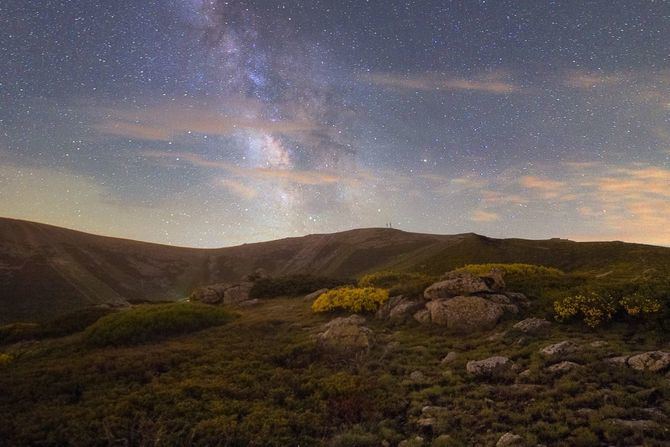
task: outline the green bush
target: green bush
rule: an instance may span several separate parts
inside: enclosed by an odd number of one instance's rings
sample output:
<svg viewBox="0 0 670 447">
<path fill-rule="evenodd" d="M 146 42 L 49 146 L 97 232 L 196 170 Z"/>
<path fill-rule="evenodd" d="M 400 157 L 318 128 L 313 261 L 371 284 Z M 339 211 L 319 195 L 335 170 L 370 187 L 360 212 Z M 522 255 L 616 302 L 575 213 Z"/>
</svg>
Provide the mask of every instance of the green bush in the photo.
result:
<svg viewBox="0 0 670 447">
<path fill-rule="evenodd" d="M 358 283 L 359 287 L 375 287 L 389 290 L 389 296 L 405 295 L 410 297 L 422 295 L 424 290 L 433 283 L 437 281 L 437 277 L 431 276 L 421 273 L 398 272 L 392 271 L 381 271 L 365 275 L 359 279 Z"/>
<path fill-rule="evenodd" d="M 144 305 L 103 317 L 86 330 L 84 336 L 86 342 L 93 346 L 107 346 L 132 345 L 196 331 L 209 327 L 223 324 L 231 319 L 231 315 L 225 310 L 221 308 L 199 304 L 185 303 L 174 303 L 176 304 Z"/>
<path fill-rule="evenodd" d="M 336 310 L 344 310 L 354 312 L 361 312 L 365 311 L 370 312 L 376 311 L 389 297 L 388 291 L 378 288 L 370 287 L 358 288 L 348 286 L 330 290 L 317 298 L 312 305 L 313 312 L 324 312 Z"/>
<path fill-rule="evenodd" d="M 95 307 L 75 311 L 58 317 L 54 319 L 41 324 L 35 323 L 14 323 L 0 327 L 0 344 L 9 343 L 14 343 L 19 341 L 58 337 L 64 336 L 80 332 L 104 316 L 112 312 L 111 309 Z"/>
<path fill-rule="evenodd" d="M 307 294 L 323 288 L 333 288 L 349 284 L 353 284 L 354 281 L 302 274 L 297 274 L 271 278 L 271 277 L 257 279 L 254 283 L 250 291 L 250 298 L 272 298 L 282 296 L 295 296 Z"/>
</svg>

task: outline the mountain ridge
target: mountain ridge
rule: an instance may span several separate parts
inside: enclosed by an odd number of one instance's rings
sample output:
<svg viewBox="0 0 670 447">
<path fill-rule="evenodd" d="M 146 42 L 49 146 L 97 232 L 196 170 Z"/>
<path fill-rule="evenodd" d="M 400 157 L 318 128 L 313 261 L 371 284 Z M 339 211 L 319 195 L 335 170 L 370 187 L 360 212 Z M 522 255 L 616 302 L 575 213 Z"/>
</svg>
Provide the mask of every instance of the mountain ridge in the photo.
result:
<svg viewBox="0 0 670 447">
<path fill-rule="evenodd" d="M 300 236 L 220 248 L 199 248 L 181 247 L 92 234 L 47 224 L 0 217 L 0 322 L 43 319 L 61 313 L 101 304 L 122 304 L 127 302 L 172 301 L 184 298 L 198 285 L 235 281 L 259 268 L 274 276 L 301 273 L 307 273 L 338 277 L 357 277 L 366 272 L 387 269 L 437 274 L 470 263 L 495 262 L 523 262 L 601 274 L 611 271 L 618 275 L 639 275 L 650 269 L 661 272 L 670 271 L 670 248 L 620 242 L 577 242 L 561 239 L 532 240 L 516 238 L 498 239 L 471 233 L 440 235 L 407 232 L 388 228 L 367 228 Z"/>
</svg>

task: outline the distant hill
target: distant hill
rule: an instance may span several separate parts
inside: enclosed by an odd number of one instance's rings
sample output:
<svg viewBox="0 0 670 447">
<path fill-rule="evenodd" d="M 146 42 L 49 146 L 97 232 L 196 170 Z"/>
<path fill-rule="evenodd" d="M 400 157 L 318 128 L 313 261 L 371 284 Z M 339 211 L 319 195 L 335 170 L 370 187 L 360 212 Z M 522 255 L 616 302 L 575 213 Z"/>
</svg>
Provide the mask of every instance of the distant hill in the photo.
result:
<svg viewBox="0 0 670 447">
<path fill-rule="evenodd" d="M 354 277 L 366 272 L 383 269 L 412 270 L 439 273 L 470 263 L 495 262 L 523 262 L 557 267 L 567 271 L 582 271 L 594 274 L 635 276 L 647 273 L 667 274 L 670 270 L 670 248 L 618 242 L 578 242 L 556 239 L 546 240 L 494 239 L 474 234 L 446 235 L 419 234 L 384 228 L 359 229 L 331 234 L 318 234 L 218 249 L 200 249 L 177 247 L 99 236 L 43 224 L 0 217 L 0 322 L 39 320 L 98 304 L 149 301 L 171 301 L 185 297 L 198 285 L 237 280 L 261 267 L 271 274 L 314 273 L 336 277 Z"/>
</svg>

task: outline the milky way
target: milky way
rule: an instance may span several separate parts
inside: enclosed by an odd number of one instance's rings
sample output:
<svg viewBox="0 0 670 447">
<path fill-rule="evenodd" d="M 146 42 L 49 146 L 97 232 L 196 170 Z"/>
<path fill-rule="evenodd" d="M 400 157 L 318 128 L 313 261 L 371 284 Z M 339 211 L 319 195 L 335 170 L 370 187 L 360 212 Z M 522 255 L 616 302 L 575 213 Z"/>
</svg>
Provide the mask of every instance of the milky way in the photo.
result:
<svg viewBox="0 0 670 447">
<path fill-rule="evenodd" d="M 324 1 L 250 2 L 209 0 L 98 1 L 0 1 L 0 197 L 0 215 L 40 221 L 98 233 L 165 243 L 209 247 L 360 227 L 392 225 L 403 230 L 440 233 L 476 232 L 498 237 L 614 239 L 670 245 L 670 2 L 599 1 L 581 2 L 529 1 Z"/>
</svg>

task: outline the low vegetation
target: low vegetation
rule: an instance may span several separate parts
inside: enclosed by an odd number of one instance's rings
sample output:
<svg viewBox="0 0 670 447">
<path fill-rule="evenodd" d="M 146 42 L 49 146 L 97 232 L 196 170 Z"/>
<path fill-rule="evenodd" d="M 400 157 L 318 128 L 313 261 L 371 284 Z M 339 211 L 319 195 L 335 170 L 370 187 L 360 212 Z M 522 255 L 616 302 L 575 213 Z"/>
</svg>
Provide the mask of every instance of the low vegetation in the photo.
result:
<svg viewBox="0 0 670 447">
<path fill-rule="evenodd" d="M 299 275 L 291 275 L 276 277 L 267 277 L 256 279 L 250 291 L 249 298 L 273 298 L 281 296 L 295 296 L 307 294 L 323 288 L 333 288 L 345 285 L 352 285 L 355 281 L 326 277 L 301 274 Z"/>
<path fill-rule="evenodd" d="M 389 296 L 393 296 L 402 295 L 410 297 L 421 296 L 426 288 L 437 280 L 437 277 L 421 273 L 409 272 L 383 271 L 368 274 L 361 277 L 358 283 L 359 287 L 370 287 L 383 288 L 388 290 Z"/>
<path fill-rule="evenodd" d="M 340 310 L 357 313 L 360 312 L 374 312 L 388 299 L 389 295 L 388 291 L 379 288 L 371 287 L 354 287 L 348 286 L 330 290 L 322 294 L 316 299 L 312 305 L 313 312 L 324 312 Z"/>
<path fill-rule="evenodd" d="M 149 305 L 140 306 L 104 317 L 86 329 L 84 336 L 86 343 L 92 346 L 114 346 L 138 344 L 192 332 L 226 323 L 232 318 L 230 312 L 222 308 L 198 304 L 184 303 Z"/>
</svg>

